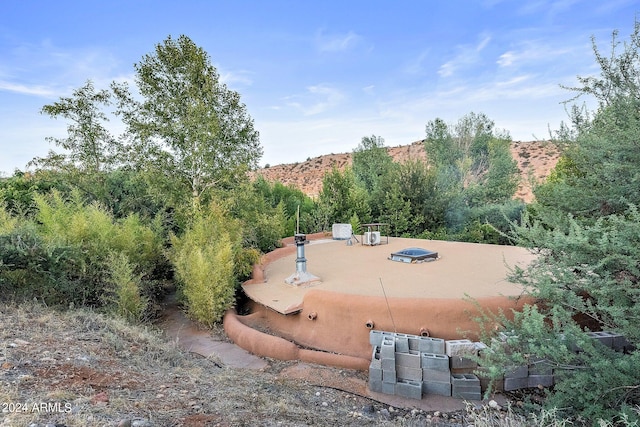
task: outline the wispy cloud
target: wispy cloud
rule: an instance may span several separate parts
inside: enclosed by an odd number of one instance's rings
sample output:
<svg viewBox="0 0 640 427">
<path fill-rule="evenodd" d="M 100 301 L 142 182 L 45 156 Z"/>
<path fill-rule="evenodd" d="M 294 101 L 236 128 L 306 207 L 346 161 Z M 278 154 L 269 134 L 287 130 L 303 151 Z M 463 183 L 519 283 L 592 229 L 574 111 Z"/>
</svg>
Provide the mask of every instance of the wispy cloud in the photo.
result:
<svg viewBox="0 0 640 427">
<path fill-rule="evenodd" d="M 340 104 L 346 97 L 341 91 L 326 84 L 321 84 L 307 87 L 307 91 L 303 94 L 288 97 L 286 104 L 301 111 L 304 116 L 310 116 L 320 114 Z"/>
<path fill-rule="evenodd" d="M 222 70 L 218 67 L 221 82 L 229 86 L 250 86 L 253 84 L 253 80 L 251 77 L 251 72 L 243 70 L 237 71 Z"/>
<path fill-rule="evenodd" d="M 40 85 L 33 85 L 33 86 L 5 81 L 0 80 L 0 91 L 12 92 L 13 93 L 28 95 L 32 95 L 44 97 L 49 97 L 54 96 L 56 92 L 50 88 Z"/>
<path fill-rule="evenodd" d="M 424 72 L 424 61 L 428 58 L 429 52 L 427 51 L 423 51 L 418 55 L 410 60 L 403 68 L 403 71 L 408 74 L 415 75 L 420 74 Z"/>
<path fill-rule="evenodd" d="M 462 68 L 468 67 L 478 62 L 480 58 L 480 54 L 491 41 L 491 37 L 487 34 L 483 34 L 477 44 L 473 45 L 468 45 L 458 46 L 458 52 L 454 58 L 442 64 L 437 73 L 442 77 L 450 77 L 458 70 Z"/>
<path fill-rule="evenodd" d="M 319 52 L 341 52 L 350 50 L 357 46 L 361 42 L 362 38 L 361 36 L 351 31 L 345 34 L 326 34 L 322 31 L 319 31 L 316 36 L 316 42 Z"/>
</svg>

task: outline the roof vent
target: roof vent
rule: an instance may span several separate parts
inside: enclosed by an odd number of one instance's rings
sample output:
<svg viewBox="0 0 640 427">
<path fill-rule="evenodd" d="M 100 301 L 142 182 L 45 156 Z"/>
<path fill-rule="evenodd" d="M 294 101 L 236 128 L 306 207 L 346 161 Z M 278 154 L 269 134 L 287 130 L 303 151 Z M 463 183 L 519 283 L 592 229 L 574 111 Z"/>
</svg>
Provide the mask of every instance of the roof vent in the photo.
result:
<svg viewBox="0 0 640 427">
<path fill-rule="evenodd" d="M 285 281 L 288 284 L 298 286 L 303 284 L 320 280 L 318 277 L 306 271 L 306 262 L 304 245 L 307 242 L 305 234 L 298 233 L 293 236 L 295 241 L 297 254 L 296 263 L 296 272 L 288 277 Z"/>
</svg>

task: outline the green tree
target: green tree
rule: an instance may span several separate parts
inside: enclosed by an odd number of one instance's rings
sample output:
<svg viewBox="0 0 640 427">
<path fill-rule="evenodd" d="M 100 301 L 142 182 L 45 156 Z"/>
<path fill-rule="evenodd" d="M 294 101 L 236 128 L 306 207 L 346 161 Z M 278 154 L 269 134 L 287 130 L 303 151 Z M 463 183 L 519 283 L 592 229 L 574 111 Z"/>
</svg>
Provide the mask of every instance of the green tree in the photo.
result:
<svg viewBox="0 0 640 427">
<path fill-rule="evenodd" d="M 441 118 L 430 121 L 426 127 L 425 148 L 429 165 L 435 174 L 435 185 L 439 201 L 445 208 L 444 218 L 448 229 L 455 233 L 460 231 L 472 220 L 469 214 L 473 209 L 481 208 L 486 205 L 508 203 L 516 191 L 519 177 L 517 165 L 510 152 L 511 139 L 507 132 L 495 129 L 495 123 L 484 114 L 477 114 L 472 112 L 464 116 L 454 125 L 447 125 Z"/>
<path fill-rule="evenodd" d="M 370 193 L 376 190 L 380 179 L 392 165 L 393 161 L 384 144 L 384 138 L 373 135 L 362 138 L 361 142 L 353 152 L 352 161 L 353 172 L 357 181 Z"/>
<path fill-rule="evenodd" d="M 640 402 L 640 374 L 637 367 L 640 362 L 640 313 L 637 309 L 640 305 L 640 216 L 638 212 L 640 168 L 640 89 L 637 82 L 640 71 L 640 25 L 637 21 L 630 41 L 618 52 L 620 45 L 614 32 L 610 55 L 603 55 L 594 42 L 593 46 L 596 60 L 601 69 L 600 77 L 579 78 L 580 86 L 574 89 L 581 95 L 593 95 L 599 103 L 594 113 L 573 109 L 571 129 L 563 128 L 559 133 L 566 150 L 551 179 L 535 190 L 536 200 L 522 226 L 514 228 L 519 243 L 535 251 L 539 256 L 526 270 L 514 270 L 513 278 L 524 285 L 537 304 L 528 307 L 512 321 L 503 320 L 505 327 L 513 336 L 506 348 L 495 348 L 488 355 L 508 361 L 526 362 L 530 356 L 545 358 L 554 369 L 557 383 L 546 402 L 547 406 L 562 408 L 566 415 L 595 421 L 599 419 L 637 423 L 640 419 L 637 409 Z M 586 333 L 601 330 L 622 334 L 630 344 L 625 355 L 595 342 Z"/>
<path fill-rule="evenodd" d="M 63 153 L 50 152 L 48 157 L 33 159 L 33 164 L 64 170 L 71 169 L 89 173 L 98 173 L 114 167 L 119 151 L 119 144 L 106 127 L 109 120 L 103 108 L 113 104 L 112 93 L 106 89 L 96 91 L 93 83 L 89 80 L 81 87 L 73 91 L 72 97 L 62 97 L 58 102 L 43 106 L 41 113 L 46 114 L 56 119 L 60 117 L 70 121 L 67 127 L 67 136 L 63 138 L 48 137 L 47 140 L 64 149 Z"/>
<path fill-rule="evenodd" d="M 123 143 L 108 131 L 109 115 L 104 109 L 113 105 L 113 95 L 108 89 L 96 90 L 92 81 L 89 80 L 81 87 L 73 91 L 71 97 L 61 97 L 59 101 L 44 106 L 40 112 L 55 119 L 62 118 L 69 121 L 66 138 L 47 137 L 48 141 L 64 150 L 60 152 L 50 151 L 46 157 L 32 159 L 30 165 L 63 173 L 66 182 L 82 191 L 92 199 L 105 203 L 108 197 L 104 188 L 103 173 L 112 170 L 119 165 L 119 157 L 123 150 Z"/>
<path fill-rule="evenodd" d="M 335 165 L 331 172 L 326 173 L 323 179 L 323 185 L 319 199 L 319 203 L 327 213 L 327 222 L 323 225 L 323 229 L 328 229 L 334 223 L 349 223 L 351 218 L 355 213 L 362 221 L 366 222 L 370 220 L 370 211 L 367 194 L 362 187 L 358 187 L 355 181 L 355 177 L 351 168 L 347 168 L 341 172 Z"/>
<path fill-rule="evenodd" d="M 131 96 L 127 87 L 122 85 L 113 85 L 120 102 L 120 112 L 136 142 L 137 161 L 158 172 L 169 181 L 176 180 L 193 201 L 197 201 L 215 186 L 231 185 L 244 179 L 246 170 L 255 167 L 262 154 L 258 133 L 238 93 L 229 89 L 221 82 L 218 72 L 212 65 L 208 54 L 182 34 L 177 40 L 169 36 L 163 43 L 156 45 L 154 53 L 145 55 L 135 67 L 137 88 L 142 101 L 138 102 Z"/>
</svg>

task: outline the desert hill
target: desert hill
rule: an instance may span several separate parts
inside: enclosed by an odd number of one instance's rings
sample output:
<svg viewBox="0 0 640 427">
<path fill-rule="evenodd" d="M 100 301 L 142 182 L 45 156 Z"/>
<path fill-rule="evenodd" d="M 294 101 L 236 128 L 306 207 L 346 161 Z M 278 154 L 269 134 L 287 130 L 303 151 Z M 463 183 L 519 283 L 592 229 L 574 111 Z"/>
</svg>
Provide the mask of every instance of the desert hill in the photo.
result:
<svg viewBox="0 0 640 427">
<path fill-rule="evenodd" d="M 317 197 L 322 189 L 322 180 L 325 173 L 330 171 L 335 166 L 341 170 L 352 163 L 352 153 L 342 153 L 340 154 L 329 154 L 308 159 L 304 162 L 276 165 L 259 169 L 254 173 L 263 177 L 268 181 L 273 182 L 278 181 L 282 183 L 299 189 L 311 197 Z M 557 162 L 559 155 L 559 149 L 551 143 L 546 141 L 539 141 L 521 142 L 512 142 L 511 151 L 513 158 L 517 161 L 521 174 L 521 182 L 514 197 L 529 202 L 533 199 L 531 188 L 532 179 L 538 181 L 546 178 Z M 394 161 L 401 162 L 411 159 L 426 159 L 423 141 L 417 141 L 410 144 L 387 148 Z"/>
</svg>

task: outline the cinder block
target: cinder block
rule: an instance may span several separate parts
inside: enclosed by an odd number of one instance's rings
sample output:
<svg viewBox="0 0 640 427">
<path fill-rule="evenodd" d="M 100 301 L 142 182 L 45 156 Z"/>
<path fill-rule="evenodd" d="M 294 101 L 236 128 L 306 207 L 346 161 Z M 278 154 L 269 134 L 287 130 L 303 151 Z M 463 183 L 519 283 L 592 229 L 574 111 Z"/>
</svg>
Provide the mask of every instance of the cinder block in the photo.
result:
<svg viewBox="0 0 640 427">
<path fill-rule="evenodd" d="M 395 356 L 396 366 L 402 366 L 414 368 L 421 368 L 421 356 L 419 352 L 411 350 L 409 350 L 406 353 L 396 352 Z"/>
<path fill-rule="evenodd" d="M 382 331 L 372 330 L 371 330 L 369 334 L 369 341 L 370 345 L 375 346 L 380 346 L 382 342 L 383 337 L 382 335 Z"/>
<path fill-rule="evenodd" d="M 393 335 L 394 335 L 392 332 L 375 330 L 371 330 L 369 339 L 372 346 L 380 346 L 382 342 L 385 338 L 389 339 L 393 339 Z"/>
<path fill-rule="evenodd" d="M 478 401 L 482 400 L 482 393 L 480 392 L 457 392 L 452 390 L 452 397 L 453 397 L 465 400 L 471 400 Z"/>
<path fill-rule="evenodd" d="M 449 356 L 443 354 L 421 353 L 421 365 L 423 369 L 428 369 L 445 371 L 449 372 L 450 368 Z"/>
<path fill-rule="evenodd" d="M 474 342 L 474 344 L 476 352 L 477 355 L 481 355 L 482 352 L 487 350 L 488 348 L 489 347 L 485 344 L 481 342 Z"/>
<path fill-rule="evenodd" d="M 451 356 L 450 359 L 450 369 L 474 369 L 478 366 L 476 361 L 467 357 Z"/>
<path fill-rule="evenodd" d="M 369 389 L 374 392 L 382 392 L 383 381 L 371 380 L 370 378 L 369 383 Z"/>
<path fill-rule="evenodd" d="M 499 332 L 497 338 L 492 339 L 492 344 L 497 344 L 501 346 L 507 354 L 511 353 L 513 345 L 517 345 L 520 337 L 516 335 L 512 332 Z"/>
<path fill-rule="evenodd" d="M 422 398 L 422 386 L 421 382 L 417 381 L 405 380 L 399 380 L 396 386 L 396 395 L 402 396 L 407 398 L 420 399 Z"/>
<path fill-rule="evenodd" d="M 528 387 L 532 388 L 535 387 L 551 387 L 554 383 L 554 375 L 530 375 L 528 378 Z"/>
<path fill-rule="evenodd" d="M 432 394 L 444 396 L 451 396 L 451 386 L 450 382 L 441 382 L 423 381 L 422 386 L 422 392 L 425 394 Z"/>
<path fill-rule="evenodd" d="M 419 339 L 420 337 L 414 335 L 410 335 L 408 336 L 409 344 L 409 350 L 412 351 L 420 351 L 419 348 Z"/>
<path fill-rule="evenodd" d="M 451 379 L 451 374 L 448 370 L 446 371 L 435 369 L 422 368 L 422 380 L 432 382 L 445 382 L 450 383 Z"/>
<path fill-rule="evenodd" d="M 408 335 L 399 333 L 395 333 L 395 352 L 398 353 L 408 353 L 409 351 L 409 339 Z"/>
<path fill-rule="evenodd" d="M 481 400 L 481 391 L 480 380 L 476 375 L 470 374 L 452 374 L 451 378 L 452 386 L 452 396 L 463 399 L 472 400 Z"/>
<path fill-rule="evenodd" d="M 389 359 L 395 359 L 395 342 L 393 338 L 383 337 L 380 347 L 380 354 L 382 359 L 386 358 Z"/>
<path fill-rule="evenodd" d="M 624 352 L 629 345 L 629 343 L 624 335 L 616 333 L 611 333 L 612 337 L 612 348 L 617 351 L 622 352 Z"/>
<path fill-rule="evenodd" d="M 377 368 L 381 369 L 381 360 L 380 349 L 378 346 L 374 346 L 372 352 L 370 367 Z"/>
<path fill-rule="evenodd" d="M 440 338 L 424 337 L 420 336 L 418 339 L 419 351 L 422 353 L 441 354 L 445 354 L 445 340 Z"/>
<path fill-rule="evenodd" d="M 409 380 L 414 381 L 422 381 L 423 376 L 423 372 L 421 368 L 415 368 L 403 366 L 397 366 L 396 371 L 397 379 Z"/>
<path fill-rule="evenodd" d="M 613 336 L 608 332 L 588 332 L 587 334 L 589 337 L 598 341 L 606 347 L 613 348 Z"/>
<path fill-rule="evenodd" d="M 386 394 L 395 395 L 396 393 L 396 383 L 389 383 L 383 382 L 381 391 Z"/>
<path fill-rule="evenodd" d="M 385 358 L 381 360 L 381 368 L 385 370 L 394 370 L 396 367 L 396 363 L 395 359 L 391 359 Z"/>
<path fill-rule="evenodd" d="M 453 387 L 480 387 L 480 380 L 476 375 L 472 374 L 451 374 L 451 382 Z"/>
<path fill-rule="evenodd" d="M 445 341 L 445 354 L 451 357 L 456 356 L 465 357 L 471 355 L 477 355 L 475 344 L 471 341 L 467 339 L 463 340 L 449 340 Z"/>
<path fill-rule="evenodd" d="M 370 367 L 369 370 L 369 377 L 370 381 L 374 380 L 382 382 L 383 376 L 383 370 L 378 368 L 374 368 Z"/>
<path fill-rule="evenodd" d="M 384 383 L 396 383 L 397 381 L 397 372 L 394 368 L 394 370 L 389 370 L 383 369 L 382 372 L 382 379 Z"/>
<path fill-rule="evenodd" d="M 553 369 L 551 365 L 547 360 L 540 358 L 532 358 L 528 366 L 528 376 L 535 375 L 552 375 Z"/>
<path fill-rule="evenodd" d="M 528 366 L 513 366 L 509 367 L 505 367 L 505 373 L 504 375 L 505 379 L 510 378 L 524 378 L 528 377 L 529 373 L 529 369 Z"/>
<path fill-rule="evenodd" d="M 510 341 L 513 342 L 518 340 L 519 336 L 514 333 L 513 331 L 507 332 L 498 332 L 498 339 L 503 342 L 508 344 Z"/>
<path fill-rule="evenodd" d="M 504 391 L 510 391 L 522 389 L 529 387 L 529 377 L 518 378 L 508 377 L 504 377 Z"/>
</svg>

